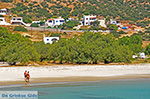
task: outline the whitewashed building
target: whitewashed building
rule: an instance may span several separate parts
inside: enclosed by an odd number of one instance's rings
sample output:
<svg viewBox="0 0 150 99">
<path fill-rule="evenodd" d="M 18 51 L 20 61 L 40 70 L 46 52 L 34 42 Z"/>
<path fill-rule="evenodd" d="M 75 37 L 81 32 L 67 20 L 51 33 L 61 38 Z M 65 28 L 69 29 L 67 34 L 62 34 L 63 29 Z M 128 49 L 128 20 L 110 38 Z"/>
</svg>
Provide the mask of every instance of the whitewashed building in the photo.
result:
<svg viewBox="0 0 150 99">
<path fill-rule="evenodd" d="M 23 18 L 21 17 L 13 17 L 11 20 L 11 24 L 20 25 L 24 25 L 22 24 L 23 22 Z"/>
<path fill-rule="evenodd" d="M 52 44 L 52 43 L 57 41 L 61 38 L 57 37 L 44 37 L 44 39 L 43 39 L 45 44 Z"/>
<path fill-rule="evenodd" d="M 18 25 L 30 26 L 30 24 L 27 24 L 23 22 L 23 18 L 21 17 L 13 17 L 11 20 L 11 24 Z"/>
<path fill-rule="evenodd" d="M 140 58 L 145 59 L 146 57 L 146 56 L 144 52 L 140 52 L 139 55 Z"/>
<path fill-rule="evenodd" d="M 49 19 L 46 21 L 46 25 L 52 27 L 61 25 L 65 23 L 65 19 L 64 19 L 60 17 L 61 18 Z"/>
<path fill-rule="evenodd" d="M 0 9 L 0 15 L 7 15 L 8 11 L 7 9 Z"/>
<path fill-rule="evenodd" d="M 97 20 L 96 15 L 86 15 L 84 16 L 83 17 L 83 25 L 91 25 L 91 23 Z"/>
<path fill-rule="evenodd" d="M 9 25 L 11 24 L 6 22 L 4 17 L 0 17 L 0 25 Z"/>
<path fill-rule="evenodd" d="M 99 25 L 103 27 L 107 27 L 105 23 L 105 18 L 101 19 L 98 19 L 96 15 L 90 15 L 86 16 L 87 15 L 83 16 L 83 25 L 91 25 L 93 23 L 91 22 L 98 21 L 99 21 Z"/>
<path fill-rule="evenodd" d="M 132 58 L 139 58 L 143 59 L 147 58 L 144 52 L 141 52 L 136 55 L 132 55 Z"/>
</svg>

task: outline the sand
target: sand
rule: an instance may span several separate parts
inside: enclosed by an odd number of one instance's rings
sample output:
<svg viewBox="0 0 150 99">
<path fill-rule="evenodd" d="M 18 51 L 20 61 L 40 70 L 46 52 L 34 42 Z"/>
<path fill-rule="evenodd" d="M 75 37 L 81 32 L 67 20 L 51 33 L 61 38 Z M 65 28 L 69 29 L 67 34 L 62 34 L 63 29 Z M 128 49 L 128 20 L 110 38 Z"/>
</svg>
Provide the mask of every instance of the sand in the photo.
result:
<svg viewBox="0 0 150 99">
<path fill-rule="evenodd" d="M 38 67 L 31 66 L 13 67 L 0 67 L 0 85 L 15 84 L 20 84 L 24 83 L 24 75 L 23 75 L 25 70 L 30 71 L 31 78 L 31 82 L 33 83 L 50 82 L 55 82 L 74 81 L 91 81 L 102 80 L 115 79 L 134 78 L 150 78 L 150 64 L 138 64 L 134 65 L 72 65 L 74 66 L 70 65 L 64 66 L 65 65 L 59 66 L 61 65 L 49 66 L 36 66 Z"/>
</svg>

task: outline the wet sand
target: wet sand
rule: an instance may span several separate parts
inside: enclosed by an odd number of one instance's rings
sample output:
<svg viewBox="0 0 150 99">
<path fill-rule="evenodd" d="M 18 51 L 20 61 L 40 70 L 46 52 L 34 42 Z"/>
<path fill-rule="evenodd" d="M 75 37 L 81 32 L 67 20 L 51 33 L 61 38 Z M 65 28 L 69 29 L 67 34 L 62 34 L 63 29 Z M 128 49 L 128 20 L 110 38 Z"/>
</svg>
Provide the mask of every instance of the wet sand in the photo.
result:
<svg viewBox="0 0 150 99">
<path fill-rule="evenodd" d="M 119 76 L 103 77 L 58 77 L 42 78 L 38 78 L 32 79 L 30 80 L 30 84 L 38 84 L 51 83 L 51 81 L 54 85 L 56 83 L 57 85 L 57 82 L 60 82 L 60 84 L 64 82 L 72 83 L 73 82 L 80 82 L 95 81 L 99 81 L 112 80 L 127 79 L 142 79 L 140 78 L 149 79 L 150 77 L 150 75 L 122 75 L 124 76 Z M 25 85 L 25 81 L 0 81 L 0 86 L 15 85 L 27 86 L 29 85 Z"/>
</svg>

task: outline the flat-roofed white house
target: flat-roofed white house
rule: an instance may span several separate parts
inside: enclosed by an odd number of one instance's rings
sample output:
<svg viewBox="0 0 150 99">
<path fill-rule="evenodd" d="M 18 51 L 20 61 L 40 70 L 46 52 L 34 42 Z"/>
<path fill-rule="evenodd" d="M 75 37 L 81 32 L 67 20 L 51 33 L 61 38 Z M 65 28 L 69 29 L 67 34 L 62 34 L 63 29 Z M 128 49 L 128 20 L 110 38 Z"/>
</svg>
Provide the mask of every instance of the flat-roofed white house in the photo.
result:
<svg viewBox="0 0 150 99">
<path fill-rule="evenodd" d="M 140 58 L 145 59 L 146 57 L 146 56 L 144 52 L 140 52 L 139 55 Z"/>
<path fill-rule="evenodd" d="M 22 22 L 23 22 L 23 18 L 21 17 L 13 17 L 11 20 L 11 24 L 19 25 L 23 25 Z"/>
<path fill-rule="evenodd" d="M 8 11 L 7 9 L 0 9 L 0 15 L 7 15 Z"/>
<path fill-rule="evenodd" d="M 11 24 L 6 22 L 4 17 L 0 17 L 0 25 L 9 25 Z"/>
<path fill-rule="evenodd" d="M 141 52 L 136 55 L 132 55 L 132 58 L 139 58 L 143 59 L 147 58 L 145 53 L 143 52 Z"/>
<path fill-rule="evenodd" d="M 21 17 L 13 17 L 11 20 L 11 24 L 18 25 L 30 26 L 30 24 L 27 24 L 23 22 L 23 18 Z"/>
<path fill-rule="evenodd" d="M 54 18 L 56 19 L 51 18 L 53 19 L 49 19 L 46 21 L 46 25 L 52 27 L 61 25 L 65 23 L 65 19 L 64 19 L 60 17 L 61 18 Z"/>
<path fill-rule="evenodd" d="M 57 41 L 61 38 L 57 37 L 44 37 L 43 39 L 45 44 L 52 44 L 52 43 Z"/>
<path fill-rule="evenodd" d="M 95 15 L 86 15 L 84 16 L 83 17 L 83 25 L 91 25 L 91 22 L 93 22 L 97 20 L 97 16 Z"/>
</svg>

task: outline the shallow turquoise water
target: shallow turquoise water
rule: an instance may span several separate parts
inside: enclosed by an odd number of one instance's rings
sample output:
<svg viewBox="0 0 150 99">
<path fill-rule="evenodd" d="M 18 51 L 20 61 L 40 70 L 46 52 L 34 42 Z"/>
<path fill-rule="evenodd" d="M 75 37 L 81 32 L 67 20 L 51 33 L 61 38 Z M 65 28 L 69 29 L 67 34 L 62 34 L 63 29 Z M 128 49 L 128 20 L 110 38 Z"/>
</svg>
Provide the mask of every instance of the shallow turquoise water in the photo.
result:
<svg viewBox="0 0 150 99">
<path fill-rule="evenodd" d="M 71 83 L 67 84 L 51 85 L 40 86 L 26 87 L 5 88 L 0 89 L 1 90 L 11 90 L 16 91 L 21 90 L 25 91 L 24 90 L 32 91 L 30 90 L 38 91 L 39 93 L 39 99 L 150 99 L 150 79 L 132 79 L 128 80 L 122 80 L 108 81 L 90 82 Z"/>
</svg>

